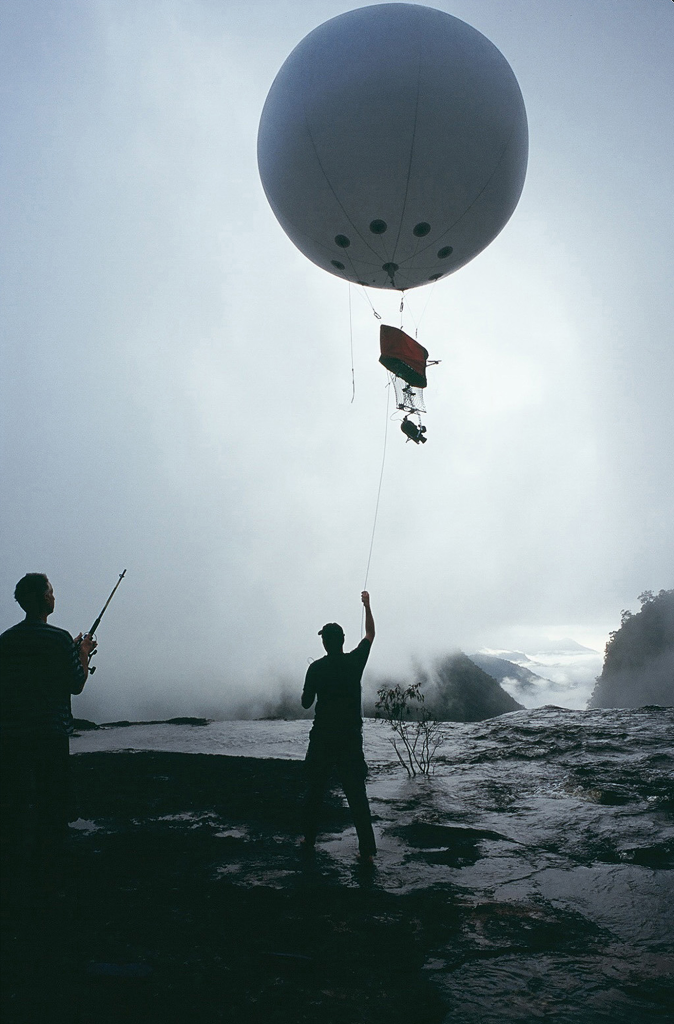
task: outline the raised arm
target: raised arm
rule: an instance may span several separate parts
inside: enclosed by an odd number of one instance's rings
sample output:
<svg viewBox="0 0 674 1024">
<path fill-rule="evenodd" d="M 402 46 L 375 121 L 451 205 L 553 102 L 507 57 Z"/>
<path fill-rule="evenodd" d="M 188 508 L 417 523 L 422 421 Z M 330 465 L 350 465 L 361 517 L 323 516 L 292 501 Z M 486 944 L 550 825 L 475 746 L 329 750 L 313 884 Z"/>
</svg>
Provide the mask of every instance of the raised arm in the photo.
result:
<svg viewBox="0 0 674 1024">
<path fill-rule="evenodd" d="M 363 591 L 361 595 L 361 599 L 365 609 L 365 638 L 372 642 L 375 636 L 375 629 L 374 622 L 370 606 L 370 599 L 368 591 Z"/>
</svg>

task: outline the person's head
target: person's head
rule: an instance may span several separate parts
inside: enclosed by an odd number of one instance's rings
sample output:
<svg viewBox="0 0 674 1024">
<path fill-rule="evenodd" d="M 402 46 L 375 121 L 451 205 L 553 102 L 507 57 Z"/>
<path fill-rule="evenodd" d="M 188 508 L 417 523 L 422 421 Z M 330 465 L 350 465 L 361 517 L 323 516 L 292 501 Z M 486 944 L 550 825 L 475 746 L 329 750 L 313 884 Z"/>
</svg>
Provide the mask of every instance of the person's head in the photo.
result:
<svg viewBox="0 0 674 1024">
<path fill-rule="evenodd" d="M 50 615 L 54 609 L 54 596 L 51 584 L 47 576 L 41 573 L 28 573 L 17 583 L 14 593 L 15 599 L 28 616 L 41 618 Z"/>
<path fill-rule="evenodd" d="M 319 632 L 325 649 L 328 654 L 341 652 L 345 638 L 343 629 L 338 623 L 327 623 Z"/>
</svg>

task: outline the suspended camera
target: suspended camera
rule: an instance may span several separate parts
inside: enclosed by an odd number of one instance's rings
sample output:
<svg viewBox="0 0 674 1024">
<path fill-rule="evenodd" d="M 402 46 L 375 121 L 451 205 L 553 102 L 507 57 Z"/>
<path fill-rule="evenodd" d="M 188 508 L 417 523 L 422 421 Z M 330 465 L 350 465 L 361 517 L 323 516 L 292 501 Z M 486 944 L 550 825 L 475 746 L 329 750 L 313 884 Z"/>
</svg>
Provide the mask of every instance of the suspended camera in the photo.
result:
<svg viewBox="0 0 674 1024">
<path fill-rule="evenodd" d="M 413 441 L 418 444 L 421 443 L 426 443 L 427 439 L 424 435 L 426 432 L 426 427 L 419 422 L 418 424 L 414 422 L 406 415 L 401 424 L 401 429 L 408 439 Z"/>
</svg>

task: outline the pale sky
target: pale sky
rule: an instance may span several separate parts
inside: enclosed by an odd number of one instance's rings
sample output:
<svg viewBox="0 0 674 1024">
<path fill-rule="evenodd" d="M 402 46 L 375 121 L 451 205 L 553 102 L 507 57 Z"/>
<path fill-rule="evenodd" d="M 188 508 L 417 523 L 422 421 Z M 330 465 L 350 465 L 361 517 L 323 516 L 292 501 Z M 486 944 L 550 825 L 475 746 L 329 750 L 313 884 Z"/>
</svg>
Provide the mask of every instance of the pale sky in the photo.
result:
<svg viewBox="0 0 674 1024">
<path fill-rule="evenodd" d="M 1 334 L 2 502 L 0 629 L 20 619 L 12 588 L 25 571 L 46 571 L 57 594 L 53 622 L 75 633 L 90 626 L 123 567 L 129 571 L 99 631 L 99 670 L 75 712 L 95 719 L 217 713 L 284 680 L 300 688 L 308 659 L 322 654 L 317 631 L 325 621 L 340 621 L 355 646 L 386 426 L 386 373 L 378 363 L 378 324 L 360 290 L 351 291 L 356 398 L 352 400 L 348 286 L 308 262 L 284 235 L 264 197 L 256 166 L 256 127 L 267 92 L 284 58 L 308 31 L 354 4 L 321 0 L 232 3 L 225 0 L 5 0 L 0 11 L 2 114 Z M 395 419 L 389 422 L 381 501 L 368 584 L 378 631 L 369 671 L 401 674 L 456 647 L 524 648 L 541 638 L 569 636 L 598 650 L 640 592 L 674 586 L 674 258 L 671 168 L 674 164 L 674 4 L 667 0 L 454 0 L 434 5 L 472 24 L 500 48 L 518 77 L 530 124 L 529 168 L 520 204 L 502 234 L 469 265 L 432 288 L 410 292 L 408 326 L 441 365 L 429 371 L 427 445 L 406 444 Z M 399 325 L 398 296 L 372 290 L 369 298 L 387 322 Z"/>
</svg>

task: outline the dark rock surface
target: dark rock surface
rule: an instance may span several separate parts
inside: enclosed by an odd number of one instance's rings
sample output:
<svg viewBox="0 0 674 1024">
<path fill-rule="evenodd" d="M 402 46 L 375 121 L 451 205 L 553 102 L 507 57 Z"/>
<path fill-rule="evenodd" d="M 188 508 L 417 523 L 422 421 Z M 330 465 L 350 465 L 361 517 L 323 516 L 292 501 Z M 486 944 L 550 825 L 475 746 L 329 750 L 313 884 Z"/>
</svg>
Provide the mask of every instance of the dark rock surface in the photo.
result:
<svg viewBox="0 0 674 1024">
<path fill-rule="evenodd" d="M 177 717 L 169 719 L 136 721 L 124 720 L 102 723 L 98 726 L 88 722 L 83 728 L 120 728 L 143 725 L 185 725 L 198 727 L 208 725 L 211 721 L 211 719 L 195 717 Z M 85 720 L 74 720 L 77 722 Z"/>
<path fill-rule="evenodd" d="M 93 722 L 85 719 L 75 718 L 73 720 L 73 730 L 78 733 L 82 732 L 99 730 L 100 726 Z"/>
<path fill-rule="evenodd" d="M 328 795 L 315 859 L 300 859 L 297 846 L 304 767 L 301 761 L 155 752 L 87 753 L 71 757 L 81 817 L 70 830 L 68 871 L 54 890 L 55 877 L 11 882 L 2 914 L 3 1024 L 119 1024 L 180 1024 L 192 1020 L 248 1024 L 520 1024 L 545 1017 L 563 1024 L 655 1024 L 666 1021 L 674 992 L 670 978 L 674 959 L 671 911 L 673 854 L 672 712 L 657 710 L 576 712 L 548 708 L 447 727 L 448 738 L 433 777 L 408 779 L 392 762 L 376 761 L 368 785 L 380 850 L 374 873 L 359 869 L 349 812 L 336 789 Z"/>
</svg>

